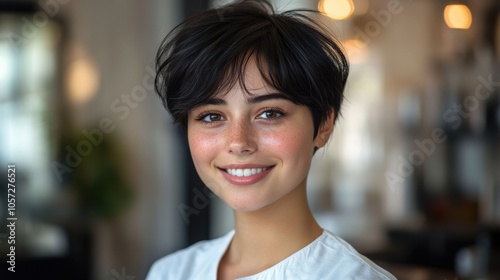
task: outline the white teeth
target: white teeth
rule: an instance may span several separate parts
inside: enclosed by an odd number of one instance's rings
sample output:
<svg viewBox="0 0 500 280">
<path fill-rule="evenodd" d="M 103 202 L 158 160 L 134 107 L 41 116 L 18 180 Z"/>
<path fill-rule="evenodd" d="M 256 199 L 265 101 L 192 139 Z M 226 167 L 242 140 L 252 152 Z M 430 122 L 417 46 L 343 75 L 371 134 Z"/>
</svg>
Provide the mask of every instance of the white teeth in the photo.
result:
<svg viewBox="0 0 500 280">
<path fill-rule="evenodd" d="M 254 168 L 250 169 L 227 169 L 226 172 L 234 176 L 243 177 L 254 175 L 262 172 L 267 170 L 269 168 Z"/>
</svg>

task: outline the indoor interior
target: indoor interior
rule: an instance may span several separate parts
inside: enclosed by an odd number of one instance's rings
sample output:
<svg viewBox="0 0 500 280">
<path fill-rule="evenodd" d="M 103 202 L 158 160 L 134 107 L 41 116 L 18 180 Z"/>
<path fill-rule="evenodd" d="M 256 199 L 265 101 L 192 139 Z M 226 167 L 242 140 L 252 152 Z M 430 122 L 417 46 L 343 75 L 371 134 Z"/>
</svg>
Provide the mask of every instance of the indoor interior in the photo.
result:
<svg viewBox="0 0 500 280">
<path fill-rule="evenodd" d="M 26 279 L 123 280 L 144 279 L 152 263 L 159 258 L 198 241 L 221 236 L 233 228 L 232 211 L 210 192 L 199 179 L 191 161 L 184 130 L 174 124 L 154 93 L 155 57 L 157 48 L 167 33 L 184 19 L 200 11 L 229 2 L 205 0 L 0 0 L 0 175 L 6 183 L 8 165 L 16 167 L 15 250 L 16 276 Z M 342 115 L 326 148 L 316 153 L 308 179 L 308 200 L 320 225 L 346 240 L 359 251 L 400 279 L 420 280 L 441 279 L 500 279 L 500 1 L 489 0 L 273 0 L 276 10 L 311 9 L 324 13 L 315 16 L 333 32 L 343 44 L 351 65 Z M 8 220 L 10 213 L 6 188 L 2 184 L 0 194 L 0 255 L 2 274 L 12 278 L 7 270 L 10 250 Z"/>
</svg>

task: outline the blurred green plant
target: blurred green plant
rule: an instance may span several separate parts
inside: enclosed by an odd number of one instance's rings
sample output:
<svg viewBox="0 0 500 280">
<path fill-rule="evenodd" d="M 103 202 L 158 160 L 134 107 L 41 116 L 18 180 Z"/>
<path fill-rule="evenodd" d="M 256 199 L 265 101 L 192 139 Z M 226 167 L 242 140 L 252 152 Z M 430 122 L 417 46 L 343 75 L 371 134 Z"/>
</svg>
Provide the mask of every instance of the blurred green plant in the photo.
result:
<svg viewBox="0 0 500 280">
<path fill-rule="evenodd" d="M 78 132 L 66 143 L 75 150 L 84 143 L 84 141 L 88 143 L 87 147 L 91 147 L 91 151 L 86 151 L 85 155 L 81 154 L 81 163 L 73 169 L 68 181 L 69 184 L 76 197 L 79 212 L 88 218 L 107 219 L 111 219 L 117 216 L 129 206 L 133 200 L 133 192 L 126 178 L 126 166 L 124 166 L 126 156 L 118 141 L 109 134 L 103 135 L 102 139 L 97 145 L 93 145 L 81 132 Z"/>
</svg>

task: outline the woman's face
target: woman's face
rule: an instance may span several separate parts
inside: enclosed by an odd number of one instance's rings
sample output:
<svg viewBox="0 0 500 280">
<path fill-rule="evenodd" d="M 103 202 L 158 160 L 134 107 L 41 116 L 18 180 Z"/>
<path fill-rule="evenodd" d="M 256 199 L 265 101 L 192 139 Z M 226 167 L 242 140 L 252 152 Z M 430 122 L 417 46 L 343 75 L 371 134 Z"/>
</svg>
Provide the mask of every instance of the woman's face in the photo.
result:
<svg viewBox="0 0 500 280">
<path fill-rule="evenodd" d="M 246 86 L 253 95 L 248 95 L 237 83 L 225 96 L 214 98 L 210 103 L 193 109 L 188 115 L 188 137 L 190 149 L 196 169 L 204 183 L 218 196 L 236 211 L 255 211 L 272 204 L 300 186 L 304 186 L 315 146 L 322 147 L 325 143 L 319 137 L 313 138 L 314 129 L 311 113 L 306 106 L 297 105 L 285 99 L 283 95 L 265 84 L 255 64 L 251 60 L 246 70 Z"/>
</svg>

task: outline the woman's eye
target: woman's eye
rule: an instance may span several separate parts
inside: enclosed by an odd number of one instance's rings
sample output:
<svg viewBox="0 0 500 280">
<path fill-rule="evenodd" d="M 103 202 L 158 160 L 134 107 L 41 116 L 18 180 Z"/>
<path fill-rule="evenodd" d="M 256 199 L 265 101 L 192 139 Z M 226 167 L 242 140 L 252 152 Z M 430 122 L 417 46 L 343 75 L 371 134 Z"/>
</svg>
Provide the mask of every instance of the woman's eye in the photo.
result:
<svg viewBox="0 0 500 280">
<path fill-rule="evenodd" d="M 209 113 L 201 117 L 200 120 L 207 123 L 211 123 L 221 121 L 225 120 L 224 119 L 220 114 L 213 113 Z"/>
<path fill-rule="evenodd" d="M 266 119 L 277 119 L 283 116 L 285 114 L 282 112 L 274 109 L 272 110 L 267 110 L 260 114 L 259 117 L 259 118 Z"/>
</svg>

